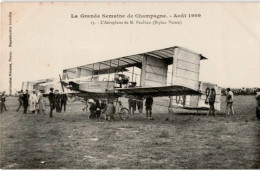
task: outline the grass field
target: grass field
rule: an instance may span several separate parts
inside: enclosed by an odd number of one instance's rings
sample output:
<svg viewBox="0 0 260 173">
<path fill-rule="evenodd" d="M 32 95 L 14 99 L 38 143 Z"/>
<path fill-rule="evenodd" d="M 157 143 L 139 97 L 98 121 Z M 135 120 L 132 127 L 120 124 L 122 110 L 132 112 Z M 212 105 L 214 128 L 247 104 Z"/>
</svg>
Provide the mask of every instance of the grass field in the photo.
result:
<svg viewBox="0 0 260 173">
<path fill-rule="evenodd" d="M 223 113 L 225 110 L 224 98 L 222 98 L 222 112 L 218 112 L 217 116 L 206 117 L 204 112 L 200 112 L 199 116 L 194 112 L 190 111 L 176 110 L 174 114 L 168 114 L 166 107 L 158 106 L 154 106 L 154 120 L 150 120 L 146 119 L 144 114 L 137 114 L 132 116 L 126 121 L 120 121 L 118 116 L 115 122 L 105 122 L 103 118 L 97 119 L 88 119 L 88 113 L 82 111 L 83 103 L 79 102 L 69 103 L 67 112 L 59 114 L 55 113 L 52 119 L 45 115 L 22 114 L 22 110 L 15 112 L 18 105 L 17 98 L 8 98 L 6 103 L 8 111 L 1 114 L 1 168 L 6 169 L 40 169 L 44 168 L 69 169 L 183 169 L 254 169 L 260 167 L 260 122 L 255 119 L 255 103 L 254 96 L 236 96 L 234 106 L 236 114 L 227 116 Z M 157 99 L 154 103 L 163 104 L 169 104 L 165 101 L 162 101 Z M 169 116 L 169 121 L 164 120 Z"/>
</svg>

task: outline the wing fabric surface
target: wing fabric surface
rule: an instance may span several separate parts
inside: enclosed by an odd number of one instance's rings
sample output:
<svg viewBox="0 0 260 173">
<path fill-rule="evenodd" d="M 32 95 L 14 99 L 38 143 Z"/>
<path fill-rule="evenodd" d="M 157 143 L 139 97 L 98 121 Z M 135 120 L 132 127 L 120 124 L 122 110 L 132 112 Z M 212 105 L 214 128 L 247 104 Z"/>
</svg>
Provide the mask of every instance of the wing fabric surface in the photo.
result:
<svg viewBox="0 0 260 173">
<path fill-rule="evenodd" d="M 188 95 L 199 95 L 202 93 L 198 91 L 187 87 L 176 85 L 172 85 L 172 86 L 154 87 L 149 87 L 131 88 L 121 88 L 117 89 L 117 90 L 119 94 L 123 94 L 137 96 L 145 97 L 146 96 L 160 97 L 165 96 L 169 96 Z"/>
</svg>

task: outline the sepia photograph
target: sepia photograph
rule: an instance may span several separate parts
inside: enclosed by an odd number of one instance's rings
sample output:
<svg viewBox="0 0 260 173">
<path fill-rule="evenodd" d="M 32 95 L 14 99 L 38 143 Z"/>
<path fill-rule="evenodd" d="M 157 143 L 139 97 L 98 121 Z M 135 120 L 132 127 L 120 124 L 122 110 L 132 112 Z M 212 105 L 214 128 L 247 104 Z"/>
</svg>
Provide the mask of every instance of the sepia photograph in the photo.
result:
<svg viewBox="0 0 260 173">
<path fill-rule="evenodd" d="M 1 2 L 1 13 L 0 102 L 1 113 L 0 160 L 1 169 L 7 170 L 18 169 L 80 169 L 95 170 L 104 169 L 108 170 L 123 169 L 145 170 L 194 169 L 260 169 L 260 2 L 254 2 Z"/>
</svg>

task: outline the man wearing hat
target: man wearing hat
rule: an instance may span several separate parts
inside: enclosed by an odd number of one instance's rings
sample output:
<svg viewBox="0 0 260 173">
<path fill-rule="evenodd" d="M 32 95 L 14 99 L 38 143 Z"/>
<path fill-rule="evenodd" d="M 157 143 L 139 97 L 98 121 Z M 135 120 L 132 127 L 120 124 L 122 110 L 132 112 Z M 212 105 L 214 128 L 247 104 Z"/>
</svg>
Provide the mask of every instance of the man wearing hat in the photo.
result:
<svg viewBox="0 0 260 173">
<path fill-rule="evenodd" d="M 19 106 L 17 110 L 16 111 L 18 112 L 21 106 L 22 108 L 23 104 L 23 90 L 22 90 L 18 92 L 18 98 Z"/>
<path fill-rule="evenodd" d="M 50 92 L 48 98 L 49 98 L 50 108 L 50 118 L 54 117 L 52 116 L 52 112 L 55 108 L 55 94 L 53 92 L 54 89 L 52 88 L 50 88 Z"/>
</svg>

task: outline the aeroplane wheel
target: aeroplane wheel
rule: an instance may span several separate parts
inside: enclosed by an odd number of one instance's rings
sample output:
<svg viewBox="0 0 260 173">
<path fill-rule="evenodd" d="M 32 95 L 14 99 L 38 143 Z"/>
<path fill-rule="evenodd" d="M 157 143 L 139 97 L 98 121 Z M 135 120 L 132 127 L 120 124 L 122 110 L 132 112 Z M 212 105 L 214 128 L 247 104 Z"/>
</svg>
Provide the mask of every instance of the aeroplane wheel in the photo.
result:
<svg viewBox="0 0 260 173">
<path fill-rule="evenodd" d="M 127 108 L 123 107 L 122 109 L 121 107 L 121 110 L 119 114 L 120 119 L 123 120 L 123 121 L 128 119 L 129 117 L 129 110 Z"/>
</svg>

